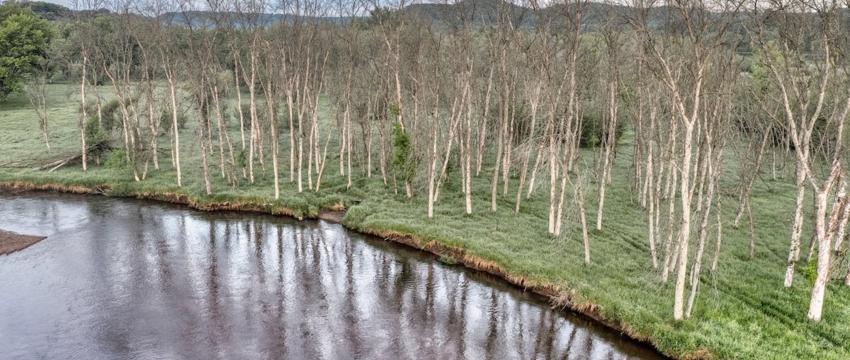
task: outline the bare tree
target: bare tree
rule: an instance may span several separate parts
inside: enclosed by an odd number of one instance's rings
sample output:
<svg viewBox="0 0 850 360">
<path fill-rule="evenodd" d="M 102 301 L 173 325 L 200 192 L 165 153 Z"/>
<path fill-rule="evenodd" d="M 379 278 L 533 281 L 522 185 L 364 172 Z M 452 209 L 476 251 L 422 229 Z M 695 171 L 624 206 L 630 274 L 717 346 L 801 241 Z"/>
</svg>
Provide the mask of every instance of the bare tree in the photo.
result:
<svg viewBox="0 0 850 360">
<path fill-rule="evenodd" d="M 48 125 L 49 119 L 46 88 L 49 66 L 47 62 L 49 58 L 40 64 L 40 68 L 37 73 L 33 74 L 24 82 L 23 87 L 24 92 L 37 116 L 39 120 L 39 125 L 45 144 L 47 151 L 51 151 L 48 133 Z"/>
<path fill-rule="evenodd" d="M 816 2 L 801 0 L 786 4 L 770 3 L 757 3 L 753 5 L 753 14 L 758 23 L 750 26 L 762 54 L 761 61 L 768 70 L 772 84 L 776 88 L 778 105 L 782 110 L 780 114 L 768 113 L 789 135 L 796 157 L 797 174 L 796 178 L 797 192 L 794 223 L 784 285 L 791 287 L 796 263 L 799 259 L 800 239 L 803 227 L 803 201 L 807 185 L 811 186 L 815 195 L 815 236 L 818 246 L 817 278 L 814 287 L 808 317 L 816 321 L 820 321 L 826 288 L 835 225 L 841 222 L 842 212 L 840 202 L 844 201 L 842 154 L 843 130 L 850 100 L 846 95 L 832 96 L 830 91 L 846 87 L 846 73 L 839 70 L 844 45 L 840 40 L 841 5 L 836 1 Z M 831 144 L 818 156 L 812 150 L 819 145 L 812 142 L 819 124 L 835 135 L 826 137 Z M 768 38 L 767 21 L 777 29 L 778 39 Z M 834 206 L 829 210 L 828 203 L 834 191 Z M 813 40 L 804 45 L 799 41 L 804 38 Z M 821 161 L 826 165 L 822 170 L 817 168 Z"/>
<path fill-rule="evenodd" d="M 671 99 L 671 105 L 675 110 L 671 120 L 682 124 L 682 147 L 676 168 L 679 174 L 679 197 L 682 217 L 678 227 L 679 236 L 675 244 L 675 260 L 669 256 L 665 264 L 675 264 L 677 271 L 674 301 L 674 318 L 681 321 L 685 316 L 684 297 L 689 256 L 694 188 L 697 182 L 692 171 L 698 171 L 694 157 L 694 150 L 697 132 L 706 109 L 704 105 L 707 96 L 716 96 L 704 92 L 713 68 L 709 68 L 712 57 L 723 49 L 722 44 L 728 28 L 742 4 L 733 2 L 716 3 L 705 1 L 675 2 L 676 17 L 671 15 L 668 26 L 672 31 L 656 36 L 652 31 L 646 15 L 632 19 L 632 24 L 642 36 L 644 45 L 650 56 L 650 69 L 664 85 Z M 651 8 L 652 3 L 638 2 L 633 6 L 643 9 Z M 722 10 L 722 16 L 716 16 L 714 11 Z"/>
</svg>

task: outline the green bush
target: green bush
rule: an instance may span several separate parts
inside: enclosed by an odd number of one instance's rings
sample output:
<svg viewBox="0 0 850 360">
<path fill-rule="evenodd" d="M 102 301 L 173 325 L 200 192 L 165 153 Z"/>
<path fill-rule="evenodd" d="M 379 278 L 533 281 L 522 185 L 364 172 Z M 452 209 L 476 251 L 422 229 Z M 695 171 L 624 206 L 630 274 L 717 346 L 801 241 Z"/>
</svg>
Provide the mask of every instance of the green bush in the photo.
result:
<svg viewBox="0 0 850 360">
<path fill-rule="evenodd" d="M 104 165 L 108 168 L 115 169 L 126 169 L 128 165 L 126 158 L 126 152 L 123 150 L 117 150 L 112 152 L 107 160 Z"/>
<path fill-rule="evenodd" d="M 601 116 L 594 114 L 587 114 L 582 117 L 580 140 L 579 138 L 581 148 L 594 148 L 603 145 L 605 138 L 603 130 L 603 119 Z M 618 120 L 617 123 L 614 136 L 616 145 L 625 129 L 625 121 Z"/>
<path fill-rule="evenodd" d="M 401 179 L 404 181 L 411 181 L 414 179 L 416 171 L 416 166 L 412 154 L 413 152 L 410 139 L 409 134 L 403 131 L 399 122 L 393 122 L 393 139 L 392 143 L 393 147 L 393 159 L 392 163 Z"/>
<path fill-rule="evenodd" d="M 85 135 L 87 144 L 95 143 L 100 141 L 107 137 L 97 120 L 97 116 L 95 115 L 89 117 L 86 124 Z"/>
<path fill-rule="evenodd" d="M 160 117 L 160 121 L 159 128 L 164 130 L 166 133 L 171 131 L 173 124 L 173 116 L 171 108 L 167 108 L 162 111 Z M 187 122 L 187 117 L 184 113 L 178 112 L 177 117 L 177 121 L 178 129 L 184 129 Z"/>
<path fill-rule="evenodd" d="M 87 155 L 99 158 L 102 155 L 111 148 L 110 137 L 108 133 L 103 130 L 97 120 L 97 114 L 89 117 L 86 124 L 85 134 L 88 151 Z"/>
<path fill-rule="evenodd" d="M 810 283 L 814 283 L 817 277 L 817 270 L 818 262 L 816 257 L 813 257 L 808 263 L 803 270 L 803 275 Z"/>
<path fill-rule="evenodd" d="M 101 111 L 102 118 L 101 119 L 101 128 L 107 132 L 111 132 L 120 121 L 118 118 L 119 114 L 119 103 L 117 99 L 113 99 L 103 104 Z M 95 112 L 94 118 L 97 119 L 96 110 Z"/>
</svg>

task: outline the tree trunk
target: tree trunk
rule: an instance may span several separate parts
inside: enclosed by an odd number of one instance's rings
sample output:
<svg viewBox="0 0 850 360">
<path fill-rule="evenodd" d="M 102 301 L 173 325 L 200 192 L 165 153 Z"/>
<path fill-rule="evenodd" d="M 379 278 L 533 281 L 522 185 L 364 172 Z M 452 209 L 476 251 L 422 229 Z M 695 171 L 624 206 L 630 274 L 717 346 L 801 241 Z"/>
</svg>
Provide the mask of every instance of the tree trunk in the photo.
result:
<svg viewBox="0 0 850 360">
<path fill-rule="evenodd" d="M 717 224 L 717 231 L 715 251 L 711 267 L 711 272 L 715 273 L 718 265 L 721 245 L 722 241 L 722 211 L 721 200 L 722 196 L 718 195 L 716 216 Z"/>
<path fill-rule="evenodd" d="M 490 102 L 493 85 L 493 76 L 495 67 L 491 67 L 489 73 L 482 117 L 480 122 L 477 147 L 476 166 L 476 177 L 480 176 L 483 160 L 483 154 L 485 149 L 485 145 L 489 112 Z"/>
<path fill-rule="evenodd" d="M 249 94 L 250 129 L 250 138 L 248 162 L 249 162 L 249 179 L 251 184 L 255 183 L 254 168 L 254 162 L 257 154 L 259 133 L 256 100 L 256 68 L 257 56 L 253 47 L 251 50 L 250 68 L 251 67 L 248 86 Z M 243 111 L 240 107 L 239 112 Z M 252 47 L 256 45 L 257 44 L 253 44 Z"/>
<path fill-rule="evenodd" d="M 805 184 L 806 176 L 805 169 L 798 163 L 797 168 L 796 184 L 797 186 L 795 213 L 789 255 L 787 262 L 786 273 L 784 285 L 787 288 L 792 286 L 796 263 L 799 259 L 800 245 L 800 240 L 803 224 L 803 205 L 805 194 Z"/>
<path fill-rule="evenodd" d="M 83 60 L 81 82 L 81 104 L 82 118 L 80 123 L 81 139 L 81 151 L 82 167 L 84 172 L 87 171 L 87 148 L 85 131 L 87 126 L 87 112 L 85 84 L 86 84 L 87 57 L 84 52 L 83 56 Z"/>
<path fill-rule="evenodd" d="M 515 215 L 518 215 L 522 198 L 522 195 L 527 175 L 528 167 L 532 154 L 531 147 L 523 157 L 523 162 L 520 171 L 520 177 L 517 192 L 515 211 Z M 530 100 L 531 114 L 531 124 L 527 141 L 530 146 L 533 142 L 536 126 L 537 114 L 537 110 L 540 98 L 541 86 L 538 84 L 532 97 Z"/>
<path fill-rule="evenodd" d="M 807 316 L 810 320 L 816 321 L 820 321 L 822 316 L 822 311 L 826 290 L 826 286 L 829 276 L 829 270 L 831 254 L 830 238 L 826 233 L 826 219 L 827 197 L 828 187 L 825 190 L 816 192 L 816 227 L 817 239 L 819 248 L 818 252 L 817 275 L 814 284 L 809 308 Z"/>
<path fill-rule="evenodd" d="M 499 173 L 501 162 L 503 155 L 503 150 L 505 138 L 505 133 L 507 125 L 500 125 L 501 130 L 497 138 L 497 150 L 492 181 L 491 188 L 491 211 L 496 212 L 498 208 L 497 203 L 498 187 L 499 177 Z M 499 120 L 503 123 L 506 123 L 506 119 L 502 118 Z"/>
<path fill-rule="evenodd" d="M 177 183 L 178 187 L 182 187 L 182 177 L 180 161 L 179 148 L 180 147 L 178 121 L 176 88 L 174 82 L 173 75 L 168 75 L 169 88 L 170 92 L 172 116 L 172 133 L 174 145 L 173 146 L 174 160 L 177 177 Z M 170 73 L 167 69 L 165 73 L 169 74 Z"/>
<path fill-rule="evenodd" d="M 689 258 L 689 250 L 691 211 L 691 201 L 690 172 L 691 168 L 692 140 L 694 129 L 693 119 L 686 124 L 686 131 L 683 145 L 682 178 L 680 182 L 680 190 L 682 217 L 680 228 L 679 254 L 678 261 L 678 269 L 674 301 L 674 320 L 682 320 L 684 316 L 684 296 L 687 271 L 687 265 Z"/>
<path fill-rule="evenodd" d="M 438 134 L 440 118 L 439 113 L 439 101 L 435 101 L 435 106 L 433 111 L 434 117 L 432 124 L 432 145 L 429 157 L 429 179 L 428 202 L 428 217 L 433 219 L 434 213 L 434 207 L 436 199 L 435 192 L 436 171 L 438 155 Z"/>
<path fill-rule="evenodd" d="M 691 291 L 688 299 L 685 317 L 690 319 L 700 280 L 701 265 L 706 243 L 711 212 L 711 205 L 714 197 L 717 178 L 719 177 L 719 165 L 722 160 L 722 150 L 716 160 L 713 157 L 710 139 L 707 145 L 707 153 L 705 157 L 706 163 L 706 169 L 708 180 L 708 184 L 705 196 L 703 200 L 702 219 L 700 224 L 698 245 L 693 265 L 691 271 Z"/>
</svg>

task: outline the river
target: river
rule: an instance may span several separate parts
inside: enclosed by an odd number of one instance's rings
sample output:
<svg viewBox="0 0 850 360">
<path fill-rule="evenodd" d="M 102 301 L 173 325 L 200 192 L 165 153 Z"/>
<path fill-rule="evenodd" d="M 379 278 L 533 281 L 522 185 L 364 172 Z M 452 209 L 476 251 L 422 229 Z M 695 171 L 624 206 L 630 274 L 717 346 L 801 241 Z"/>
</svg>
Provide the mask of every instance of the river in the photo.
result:
<svg viewBox="0 0 850 360">
<path fill-rule="evenodd" d="M 524 292 L 488 275 L 438 262 L 433 255 L 344 229 L 340 224 L 234 212 L 202 213 L 178 206 L 147 201 L 37 192 L 16 194 L 0 193 L 0 229 L 49 237 L 26 249 L 0 258 L 0 358 L 97 359 L 594 359 L 659 359 L 655 352 L 585 318 L 551 309 L 541 297 Z"/>
</svg>

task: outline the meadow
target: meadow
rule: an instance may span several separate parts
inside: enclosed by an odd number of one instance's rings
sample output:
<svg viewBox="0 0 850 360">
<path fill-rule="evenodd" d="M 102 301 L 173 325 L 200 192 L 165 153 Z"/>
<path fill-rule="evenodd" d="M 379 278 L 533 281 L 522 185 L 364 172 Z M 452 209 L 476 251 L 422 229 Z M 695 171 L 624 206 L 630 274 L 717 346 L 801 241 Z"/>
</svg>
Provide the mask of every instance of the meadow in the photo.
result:
<svg viewBox="0 0 850 360">
<path fill-rule="evenodd" d="M 14 94 L 0 104 L 0 183 L 24 182 L 34 185 L 78 186 L 105 189 L 110 196 L 182 196 L 197 204 L 228 203 L 252 204 L 269 212 L 286 213 L 302 218 L 315 217 L 319 210 L 343 205 L 347 211 L 343 221 L 347 227 L 367 233 L 405 235 L 423 247 L 430 242 L 463 250 L 463 255 L 478 261 L 497 264 L 506 273 L 530 287 L 550 285 L 559 290 L 553 300 L 619 328 L 632 337 L 649 342 L 662 353 L 673 358 L 760 359 L 850 359 L 850 289 L 836 281 L 829 284 L 822 322 L 810 322 L 806 318 L 813 278 L 806 275 L 806 262 L 800 261 L 792 288 L 782 287 L 793 219 L 795 188 L 792 173 L 773 180 L 766 168 L 754 186 L 752 198 L 756 244 L 754 259 L 749 259 L 750 227 L 746 216 L 738 230 L 731 227 L 739 205 L 735 192 L 737 167 L 734 151 L 746 148 L 729 146 L 721 187 L 723 230 L 717 271 L 702 272 L 700 291 L 692 318 L 678 322 L 672 319 L 674 283 L 661 284 L 659 270 L 653 269 L 647 239 L 647 212 L 636 203 L 629 184 L 633 143 L 629 130 L 620 141 L 611 185 L 608 189 L 603 230 L 590 232 L 591 263 L 585 266 L 578 213 L 574 205 L 566 211 L 566 234 L 555 238 L 547 233 L 548 190 L 540 188 L 523 204 L 519 215 L 513 215 L 517 178 L 512 176 L 508 196 L 500 197 L 498 212 L 489 212 L 491 165 L 487 161 L 480 177 L 473 177 L 473 215 L 464 214 L 464 201 L 457 169 L 451 169 L 432 220 L 427 217 L 424 179 L 416 179 L 414 199 L 382 182 L 377 169 L 369 179 L 356 167 L 351 189 L 338 171 L 338 154 L 330 153 L 321 191 L 299 193 L 288 177 L 288 137 L 281 135 L 281 197 L 274 200 L 270 159 L 256 170 L 257 181 L 253 184 L 242 178 L 235 187 L 218 175 L 217 162 L 212 160 L 213 196 L 205 196 L 196 125 L 192 120 L 181 133 L 184 187 L 176 186 L 176 175 L 168 156 L 170 144 L 167 136 L 160 137 L 160 171 L 151 170 L 146 180 L 136 183 L 130 170 L 91 163 L 87 172 L 77 163 L 48 172 L 35 167 L 79 152 L 78 97 L 67 84 L 48 85 L 51 152 L 46 151 L 35 114 L 24 95 Z M 596 188 L 586 179 L 587 219 L 596 219 Z M 583 150 L 579 161 L 591 172 L 597 150 Z M 810 220 L 804 231 L 804 258 L 811 233 Z M 238 139 L 238 120 L 228 125 L 233 139 Z M 715 248 L 711 241 L 703 264 L 707 268 Z M 843 278 L 848 265 L 840 260 L 836 273 Z M 330 110 L 320 113 L 324 124 L 332 124 Z M 538 184 L 548 183 L 544 173 Z"/>
</svg>

